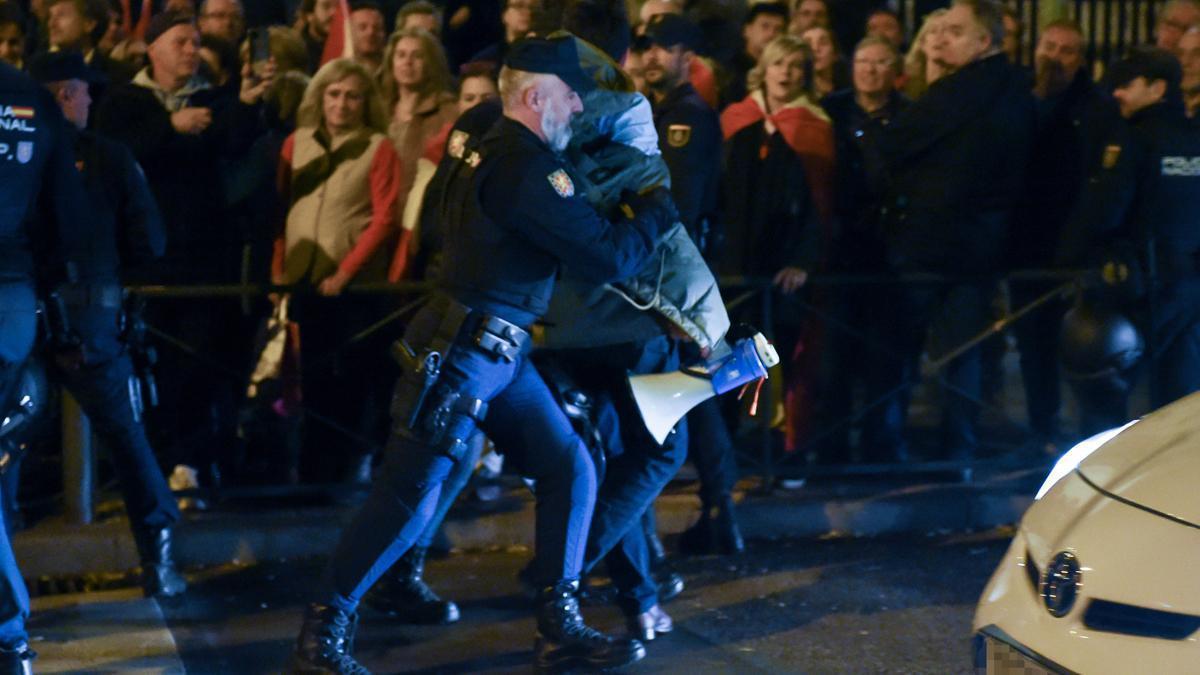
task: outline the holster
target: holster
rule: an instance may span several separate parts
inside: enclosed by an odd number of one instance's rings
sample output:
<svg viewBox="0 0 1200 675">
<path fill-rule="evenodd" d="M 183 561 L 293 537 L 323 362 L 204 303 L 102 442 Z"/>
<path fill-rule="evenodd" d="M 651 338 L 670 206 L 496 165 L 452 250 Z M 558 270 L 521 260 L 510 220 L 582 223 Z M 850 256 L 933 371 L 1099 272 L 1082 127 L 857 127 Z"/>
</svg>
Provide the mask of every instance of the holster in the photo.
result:
<svg viewBox="0 0 1200 675">
<path fill-rule="evenodd" d="M 452 385 L 441 381 L 442 367 L 469 328 L 468 322 L 479 316 L 467 307 L 445 296 L 434 299 L 442 315 L 428 347 L 419 351 L 402 339 L 392 344 L 391 353 L 403 371 L 394 390 L 390 410 L 393 421 L 393 431 L 428 445 L 437 452 L 458 459 L 462 456 L 476 423 L 483 420 L 488 405 L 482 400 L 463 396 Z"/>
</svg>

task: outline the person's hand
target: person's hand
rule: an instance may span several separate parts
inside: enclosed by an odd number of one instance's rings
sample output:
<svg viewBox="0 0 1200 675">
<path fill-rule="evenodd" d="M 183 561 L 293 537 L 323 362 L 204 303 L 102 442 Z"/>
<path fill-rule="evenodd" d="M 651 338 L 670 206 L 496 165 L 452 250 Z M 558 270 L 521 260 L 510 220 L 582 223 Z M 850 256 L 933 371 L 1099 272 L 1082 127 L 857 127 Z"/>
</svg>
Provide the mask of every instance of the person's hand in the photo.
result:
<svg viewBox="0 0 1200 675">
<path fill-rule="evenodd" d="M 450 18 L 448 24 L 451 29 L 456 29 L 460 28 L 470 20 L 471 16 L 470 10 L 466 5 L 458 9 Z"/>
<path fill-rule="evenodd" d="M 212 123 L 212 112 L 210 108 L 196 107 L 184 107 L 170 116 L 171 124 L 176 131 L 183 134 L 196 135 L 202 133 Z"/>
<path fill-rule="evenodd" d="M 332 275 L 321 281 L 317 289 L 318 294 L 329 297 L 340 295 L 351 280 L 351 276 L 339 269 Z"/>
<path fill-rule="evenodd" d="M 783 293 L 790 294 L 796 291 L 806 283 L 807 279 L 807 272 L 801 268 L 795 267 L 785 267 L 778 272 L 773 279 L 773 283 L 780 288 Z"/>
<path fill-rule="evenodd" d="M 272 56 L 256 73 L 253 66 L 250 62 L 243 63 L 241 75 L 241 85 L 239 95 L 241 102 L 247 105 L 253 105 L 259 102 L 272 84 L 277 71 L 275 60 Z"/>
</svg>

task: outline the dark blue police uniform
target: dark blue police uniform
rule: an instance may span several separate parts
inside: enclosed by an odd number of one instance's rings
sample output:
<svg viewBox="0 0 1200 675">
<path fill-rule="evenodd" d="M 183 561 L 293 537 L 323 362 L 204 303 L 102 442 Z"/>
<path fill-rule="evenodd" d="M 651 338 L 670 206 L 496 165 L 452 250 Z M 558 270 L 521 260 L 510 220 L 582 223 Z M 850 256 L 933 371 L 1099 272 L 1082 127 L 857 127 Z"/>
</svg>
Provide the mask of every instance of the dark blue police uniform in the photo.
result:
<svg viewBox="0 0 1200 675">
<path fill-rule="evenodd" d="M 70 144 L 62 137 L 65 129 L 60 110 L 50 95 L 25 75 L 0 62 L 0 405 L 7 412 L 13 384 L 33 345 L 36 332 L 36 280 L 48 286 L 56 285 L 65 276 L 65 263 L 76 251 L 87 220 L 81 206 L 84 202 L 82 187 L 74 167 Z M 27 638 L 24 626 L 29 610 L 27 592 L 6 537 L 0 537 L 0 662 L 11 668 L 10 661 L 20 661 Z M 33 214 L 49 217 L 46 223 L 34 224 Z"/>
</svg>

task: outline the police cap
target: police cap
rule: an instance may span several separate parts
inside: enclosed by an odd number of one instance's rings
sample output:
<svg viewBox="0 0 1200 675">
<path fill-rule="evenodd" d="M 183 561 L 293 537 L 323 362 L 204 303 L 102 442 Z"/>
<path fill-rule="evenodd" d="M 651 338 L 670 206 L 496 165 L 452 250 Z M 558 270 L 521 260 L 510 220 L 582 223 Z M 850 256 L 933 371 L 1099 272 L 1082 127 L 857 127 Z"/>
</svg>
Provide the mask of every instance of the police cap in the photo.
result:
<svg viewBox="0 0 1200 675">
<path fill-rule="evenodd" d="M 582 68 L 575 37 L 568 34 L 548 38 L 532 37 L 519 39 L 511 45 L 505 57 L 505 66 L 526 72 L 556 75 L 577 93 L 582 94 L 596 88 L 596 82 Z"/>
<path fill-rule="evenodd" d="M 46 52 L 36 55 L 29 63 L 28 72 L 35 80 L 42 84 L 72 80 L 80 80 L 86 82 L 95 82 L 102 79 L 97 72 L 87 66 L 81 53 L 75 50 L 65 50 L 54 52 Z"/>
<path fill-rule="evenodd" d="M 668 49 L 679 44 L 687 50 L 695 50 L 699 42 L 699 32 L 696 26 L 690 21 L 682 16 L 674 14 L 657 14 L 646 25 L 643 35 L 638 38 L 635 44 L 635 51 L 644 51 L 654 44 Z"/>
<path fill-rule="evenodd" d="M 1139 77 L 1143 77 L 1149 82 L 1164 80 L 1170 89 L 1178 88 L 1181 78 L 1181 66 L 1175 56 L 1163 49 L 1151 47 L 1136 48 L 1126 57 L 1111 64 L 1103 79 L 1110 88 L 1123 87 Z"/>
</svg>

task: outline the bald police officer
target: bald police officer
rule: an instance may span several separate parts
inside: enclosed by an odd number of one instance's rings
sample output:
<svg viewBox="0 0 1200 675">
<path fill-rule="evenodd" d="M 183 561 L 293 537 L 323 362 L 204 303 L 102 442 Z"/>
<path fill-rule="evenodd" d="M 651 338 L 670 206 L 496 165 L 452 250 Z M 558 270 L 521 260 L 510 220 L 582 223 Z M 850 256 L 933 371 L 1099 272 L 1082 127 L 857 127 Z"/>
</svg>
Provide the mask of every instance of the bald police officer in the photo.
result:
<svg viewBox="0 0 1200 675">
<path fill-rule="evenodd" d="M 528 359 L 530 326 L 546 311 L 560 264 L 598 284 L 634 275 L 678 217 L 665 190 L 628 199 L 633 216 L 610 221 L 597 214 L 578 191 L 559 155 L 570 139 L 570 119 L 582 110 L 580 95 L 596 86 L 581 67 L 574 37 L 528 38 L 511 45 L 499 80 L 504 115 L 481 141 L 476 154 L 456 167 L 443 196 L 444 260 L 439 276 L 440 291 L 416 316 L 392 351 L 405 367 L 392 400 L 393 431 L 384 467 L 367 502 L 345 531 L 334 553 L 319 601 L 309 606 L 289 667 L 290 672 L 366 673 L 351 654 L 357 605 L 368 587 L 415 542 L 433 513 L 443 483 L 478 425 L 525 474 L 536 480 L 537 515 L 535 573 L 540 586 L 535 657 L 539 671 L 575 667 L 615 668 L 642 658 L 646 650 L 638 640 L 611 638 L 583 624 L 576 593 L 596 491 L 595 470 L 587 450 Z"/>
<path fill-rule="evenodd" d="M 64 139 L 65 126 L 59 108 L 51 96 L 26 76 L 5 63 L 0 63 L 0 419 L 11 425 L 14 386 L 36 338 L 37 288 L 52 289 L 69 277 L 67 261 L 78 252 L 87 220 L 80 206 L 85 203 L 82 186 L 74 166 L 71 144 Z M 29 613 L 29 598 L 7 537 L 0 535 L 0 674 L 32 672 L 33 653 L 28 647 L 25 621 Z M 0 459 L 0 471 L 9 462 Z"/>
</svg>

